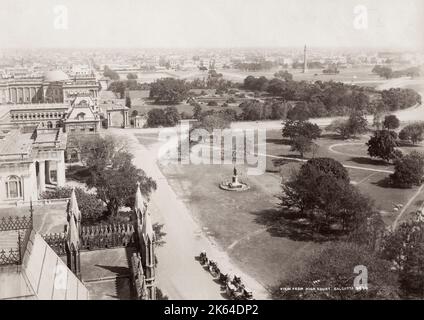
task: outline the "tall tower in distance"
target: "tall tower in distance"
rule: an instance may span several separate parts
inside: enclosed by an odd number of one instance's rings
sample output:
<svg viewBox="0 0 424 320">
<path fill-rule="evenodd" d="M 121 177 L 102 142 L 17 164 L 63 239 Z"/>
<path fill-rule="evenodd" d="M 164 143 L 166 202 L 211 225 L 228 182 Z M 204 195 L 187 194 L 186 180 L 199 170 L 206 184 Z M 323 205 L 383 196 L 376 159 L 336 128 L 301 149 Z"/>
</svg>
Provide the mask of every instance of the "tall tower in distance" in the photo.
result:
<svg viewBox="0 0 424 320">
<path fill-rule="evenodd" d="M 304 51 L 304 58 L 303 73 L 307 73 L 308 66 L 307 65 L 307 47 L 305 44 Z"/>
</svg>

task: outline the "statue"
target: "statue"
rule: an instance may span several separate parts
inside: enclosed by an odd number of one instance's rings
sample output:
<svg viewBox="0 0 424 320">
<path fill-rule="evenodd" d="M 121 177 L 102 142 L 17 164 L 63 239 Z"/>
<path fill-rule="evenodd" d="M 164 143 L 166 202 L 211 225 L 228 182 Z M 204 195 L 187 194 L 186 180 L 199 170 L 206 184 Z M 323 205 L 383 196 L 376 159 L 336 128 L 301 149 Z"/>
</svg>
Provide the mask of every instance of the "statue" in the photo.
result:
<svg viewBox="0 0 424 320">
<path fill-rule="evenodd" d="M 234 165 L 233 171 L 233 175 L 231 180 L 226 180 L 222 182 L 221 181 L 220 187 L 221 189 L 229 191 L 244 191 L 249 189 L 249 186 L 244 182 L 240 182 L 238 179 L 238 172 L 235 166 Z"/>
</svg>

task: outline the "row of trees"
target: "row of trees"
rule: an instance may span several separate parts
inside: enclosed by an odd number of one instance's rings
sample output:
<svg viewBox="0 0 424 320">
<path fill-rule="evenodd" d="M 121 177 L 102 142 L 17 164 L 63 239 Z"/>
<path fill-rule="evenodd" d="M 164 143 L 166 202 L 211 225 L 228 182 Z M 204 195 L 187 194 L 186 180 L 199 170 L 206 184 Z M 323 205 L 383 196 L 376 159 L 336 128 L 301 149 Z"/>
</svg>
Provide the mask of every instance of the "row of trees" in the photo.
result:
<svg viewBox="0 0 424 320">
<path fill-rule="evenodd" d="M 415 91 L 411 89 L 392 88 L 388 90 L 376 91 L 374 89 L 345 84 L 331 81 L 327 82 L 316 81 L 315 83 L 309 83 L 305 81 L 293 81 L 285 79 L 276 78 L 269 80 L 265 77 L 258 77 L 249 76 L 244 80 L 243 87 L 248 90 L 266 92 L 274 96 L 281 97 L 287 101 L 301 101 L 305 103 L 304 108 L 309 117 L 342 116 L 350 114 L 353 111 L 358 111 L 373 115 L 377 110 L 390 112 L 410 107 L 415 105 L 421 103 L 421 96 Z M 371 95 L 381 95 L 381 100 L 370 99 Z"/>
<path fill-rule="evenodd" d="M 421 72 L 419 67 L 411 67 L 406 69 L 394 71 L 390 67 L 386 66 L 377 65 L 373 68 L 372 72 L 378 75 L 383 78 L 389 79 L 394 78 L 405 77 L 403 76 L 412 77 L 419 77 Z"/>
<path fill-rule="evenodd" d="M 261 102 L 257 100 L 249 100 L 240 104 L 239 107 L 242 111 L 238 118 L 239 120 L 246 121 L 272 120 L 285 119 L 289 111 L 292 107 L 289 103 L 276 100 L 269 100 L 265 102 Z"/>
</svg>

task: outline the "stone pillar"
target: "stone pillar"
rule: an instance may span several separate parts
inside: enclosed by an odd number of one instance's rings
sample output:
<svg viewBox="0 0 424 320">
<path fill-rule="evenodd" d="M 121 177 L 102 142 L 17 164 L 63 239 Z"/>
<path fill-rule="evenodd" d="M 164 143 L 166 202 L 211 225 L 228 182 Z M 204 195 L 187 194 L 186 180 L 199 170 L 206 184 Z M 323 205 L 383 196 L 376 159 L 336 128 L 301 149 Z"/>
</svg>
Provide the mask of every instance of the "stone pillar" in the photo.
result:
<svg viewBox="0 0 424 320">
<path fill-rule="evenodd" d="M 40 194 L 44 192 L 45 192 L 46 188 L 45 187 L 45 162 L 43 161 L 38 161 L 39 165 L 38 176 L 38 193 Z"/>
<path fill-rule="evenodd" d="M 52 183 L 51 178 L 50 163 L 51 162 L 46 160 L 45 163 L 45 175 L 46 173 L 45 179 L 46 177 L 45 181 L 47 184 L 51 184 Z"/>
<path fill-rule="evenodd" d="M 60 187 L 64 187 L 65 185 L 66 180 L 65 175 L 65 165 L 64 156 L 64 152 L 61 152 L 61 158 L 57 163 L 57 186 Z"/>
<path fill-rule="evenodd" d="M 30 165 L 29 169 L 29 173 L 26 177 L 24 175 L 23 184 L 24 201 L 27 202 L 31 200 L 35 200 L 39 199 L 37 185 L 38 185 L 35 162 Z"/>
</svg>

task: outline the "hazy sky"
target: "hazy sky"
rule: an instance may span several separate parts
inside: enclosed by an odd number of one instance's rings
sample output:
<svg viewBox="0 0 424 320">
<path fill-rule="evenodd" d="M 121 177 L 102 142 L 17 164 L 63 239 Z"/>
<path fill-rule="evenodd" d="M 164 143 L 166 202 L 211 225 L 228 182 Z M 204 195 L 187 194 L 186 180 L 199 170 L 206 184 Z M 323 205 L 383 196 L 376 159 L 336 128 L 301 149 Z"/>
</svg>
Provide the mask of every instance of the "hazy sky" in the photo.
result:
<svg viewBox="0 0 424 320">
<path fill-rule="evenodd" d="M 270 47 L 299 46 L 306 43 L 310 46 L 323 46 L 398 47 L 412 49 L 423 48 L 424 12 L 424 0 L 208 0 L 32 0 L 1 0 L 0 23 L 0 47 L 228 47 L 261 46 Z M 368 29 L 356 29 L 354 23 L 356 15 L 354 9 L 358 5 L 366 6 L 368 15 Z M 64 27 L 63 21 L 58 16 L 61 11 L 60 5 L 67 7 L 67 29 L 55 29 L 55 21 Z"/>
</svg>

